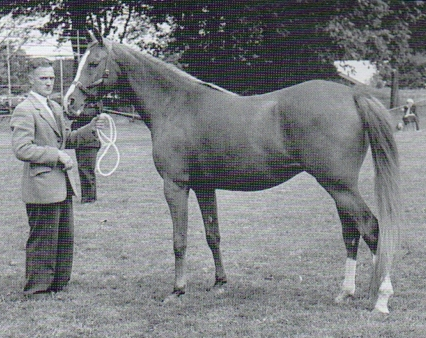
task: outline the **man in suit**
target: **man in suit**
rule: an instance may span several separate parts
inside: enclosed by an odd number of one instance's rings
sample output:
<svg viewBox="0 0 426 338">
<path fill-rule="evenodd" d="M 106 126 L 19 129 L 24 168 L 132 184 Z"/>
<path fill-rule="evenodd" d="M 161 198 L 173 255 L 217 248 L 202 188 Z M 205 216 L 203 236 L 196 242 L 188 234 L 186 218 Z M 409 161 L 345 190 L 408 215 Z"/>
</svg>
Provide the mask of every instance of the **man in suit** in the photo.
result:
<svg viewBox="0 0 426 338">
<path fill-rule="evenodd" d="M 53 67 L 48 59 L 36 58 L 29 61 L 29 82 L 32 86 L 27 98 L 16 107 L 11 118 L 12 140 L 12 146 L 15 156 L 24 163 L 22 181 L 22 199 L 25 204 L 30 228 L 29 236 L 26 246 L 26 283 L 23 294 L 29 297 L 44 295 L 60 291 L 66 286 L 70 279 L 73 259 L 73 244 L 74 240 L 72 196 L 76 194 L 76 185 L 69 171 L 73 165 L 72 159 L 63 149 L 68 148 L 74 148 L 96 139 L 96 128 L 103 128 L 105 121 L 104 117 L 95 117 L 90 124 L 78 130 L 71 132 L 66 125 L 61 106 L 57 103 L 50 100 L 48 96 L 52 93 L 55 77 Z"/>
</svg>

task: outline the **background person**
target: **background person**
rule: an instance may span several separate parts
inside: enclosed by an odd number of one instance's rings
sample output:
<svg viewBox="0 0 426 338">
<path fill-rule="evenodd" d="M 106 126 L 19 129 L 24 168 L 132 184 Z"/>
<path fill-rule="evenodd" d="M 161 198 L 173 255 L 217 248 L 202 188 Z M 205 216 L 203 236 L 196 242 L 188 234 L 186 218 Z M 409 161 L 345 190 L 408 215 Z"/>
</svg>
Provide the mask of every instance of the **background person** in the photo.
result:
<svg viewBox="0 0 426 338">
<path fill-rule="evenodd" d="M 96 183 L 96 176 L 95 172 L 96 164 L 97 154 L 101 146 L 100 140 L 96 139 L 91 142 L 79 145 L 75 150 L 81 187 L 81 203 L 90 203 L 95 202 L 97 198 Z M 91 105 L 86 105 L 85 109 L 80 115 L 80 116 L 74 119 L 71 125 L 71 130 L 76 130 L 86 125 L 91 123 L 92 119 L 98 115 L 99 109 L 97 104 L 93 104 Z"/>
<path fill-rule="evenodd" d="M 24 294 L 29 297 L 33 297 L 60 291 L 66 286 L 70 279 L 73 259 L 74 230 L 72 196 L 76 194 L 75 183 L 69 171 L 73 165 L 72 158 L 62 149 L 76 147 L 84 143 L 93 141 L 96 137 L 96 128 L 103 128 L 105 123 L 105 117 L 97 117 L 88 125 L 76 131 L 71 131 L 66 125 L 61 106 L 57 103 L 50 100 L 48 96 L 52 93 L 55 77 L 54 70 L 49 60 L 44 58 L 37 58 L 29 60 L 29 82 L 32 86 L 27 98 L 16 107 L 11 118 L 10 124 L 12 131 L 12 148 L 16 157 L 23 162 L 22 191 L 22 200 L 26 204 L 26 208 L 30 230 L 26 246 L 26 284 L 24 288 Z"/>
<path fill-rule="evenodd" d="M 404 126 L 406 126 L 413 122 L 416 124 L 416 131 L 420 130 L 419 124 L 419 120 L 416 111 L 416 107 L 413 99 L 409 98 L 403 108 L 404 114 L 403 118 Z"/>
</svg>

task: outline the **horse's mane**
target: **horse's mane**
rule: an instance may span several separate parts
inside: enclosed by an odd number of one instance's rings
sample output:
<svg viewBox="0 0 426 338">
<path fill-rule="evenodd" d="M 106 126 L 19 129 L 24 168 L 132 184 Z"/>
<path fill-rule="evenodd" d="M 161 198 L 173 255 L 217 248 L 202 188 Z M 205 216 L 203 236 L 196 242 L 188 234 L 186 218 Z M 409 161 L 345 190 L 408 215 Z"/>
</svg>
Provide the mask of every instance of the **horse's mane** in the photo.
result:
<svg viewBox="0 0 426 338">
<path fill-rule="evenodd" d="M 139 58 L 141 57 L 149 61 L 149 62 L 162 70 L 166 70 L 177 76 L 181 79 L 187 80 L 192 83 L 199 84 L 224 93 L 231 95 L 238 96 L 238 94 L 234 93 L 212 83 L 206 82 L 199 79 L 182 70 L 173 64 L 164 61 L 158 58 L 153 56 L 148 53 L 139 51 L 128 46 L 116 43 L 112 43 L 113 46 L 120 47 L 125 47 L 124 50 L 130 50 L 135 57 Z"/>
</svg>

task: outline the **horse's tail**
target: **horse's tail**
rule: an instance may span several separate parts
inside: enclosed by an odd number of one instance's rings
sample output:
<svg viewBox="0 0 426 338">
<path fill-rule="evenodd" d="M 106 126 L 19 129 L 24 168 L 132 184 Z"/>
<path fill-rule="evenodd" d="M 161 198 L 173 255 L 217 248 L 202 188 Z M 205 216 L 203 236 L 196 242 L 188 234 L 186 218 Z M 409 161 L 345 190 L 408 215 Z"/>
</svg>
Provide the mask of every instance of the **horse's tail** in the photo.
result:
<svg viewBox="0 0 426 338">
<path fill-rule="evenodd" d="M 379 291 L 380 286 L 386 275 L 390 274 L 393 258 L 399 242 L 399 164 L 397 147 L 393 134 L 394 132 L 390 120 L 390 115 L 384 106 L 375 98 L 366 94 L 356 94 L 354 99 L 362 120 L 369 139 L 374 164 L 375 176 L 375 193 L 379 210 L 379 237 L 374 271 L 370 288 L 371 296 L 375 298 Z"/>
</svg>

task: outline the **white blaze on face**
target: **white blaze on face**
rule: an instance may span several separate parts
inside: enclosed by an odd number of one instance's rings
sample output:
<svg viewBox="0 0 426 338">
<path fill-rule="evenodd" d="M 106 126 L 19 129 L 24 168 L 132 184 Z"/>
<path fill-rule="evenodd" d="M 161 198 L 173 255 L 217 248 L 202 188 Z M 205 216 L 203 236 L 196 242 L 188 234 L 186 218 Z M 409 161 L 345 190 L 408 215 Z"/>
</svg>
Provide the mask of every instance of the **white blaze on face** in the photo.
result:
<svg viewBox="0 0 426 338">
<path fill-rule="evenodd" d="M 76 85 L 80 80 L 81 75 L 85 64 L 89 55 L 90 55 L 90 50 L 87 50 L 81 59 L 79 63 L 79 66 L 74 80 L 72 84 L 68 90 L 64 98 L 64 103 L 66 107 L 66 110 L 69 111 L 68 106 L 69 98 L 71 94 L 72 93 L 73 93 L 76 87 Z M 79 111 L 77 114 L 79 115 Z"/>
</svg>

